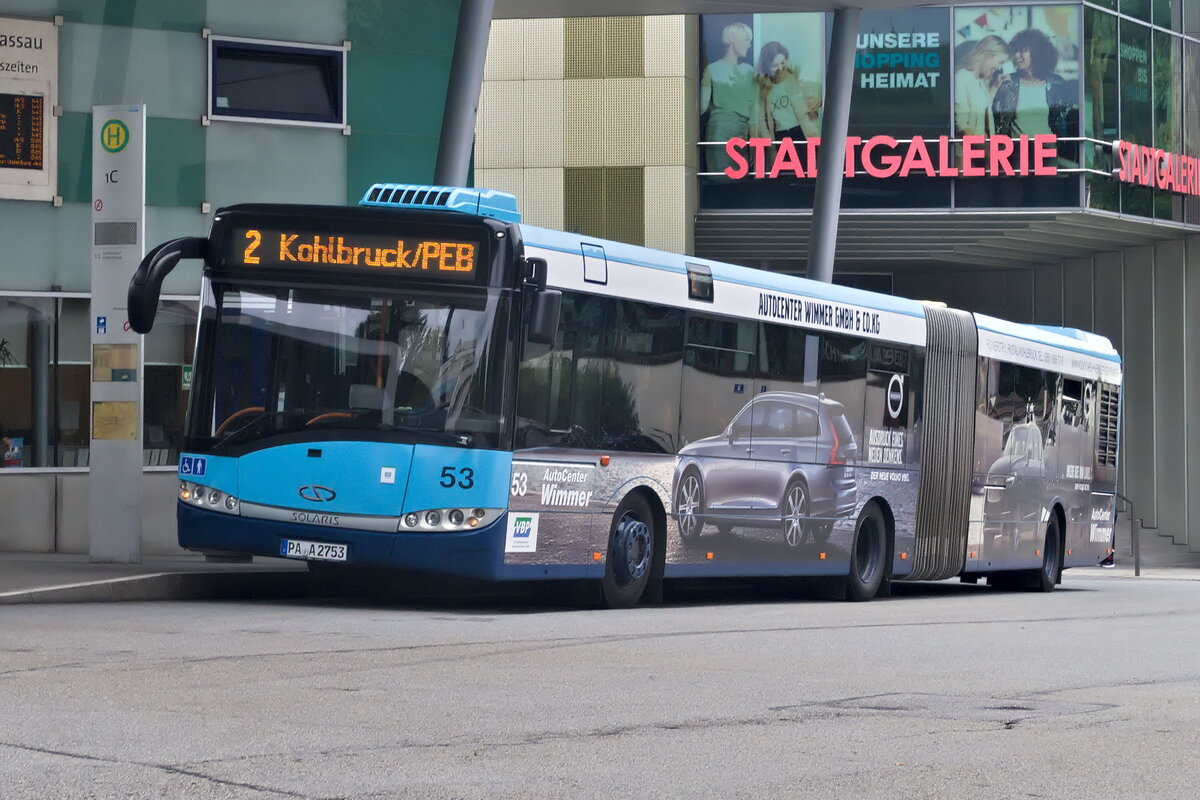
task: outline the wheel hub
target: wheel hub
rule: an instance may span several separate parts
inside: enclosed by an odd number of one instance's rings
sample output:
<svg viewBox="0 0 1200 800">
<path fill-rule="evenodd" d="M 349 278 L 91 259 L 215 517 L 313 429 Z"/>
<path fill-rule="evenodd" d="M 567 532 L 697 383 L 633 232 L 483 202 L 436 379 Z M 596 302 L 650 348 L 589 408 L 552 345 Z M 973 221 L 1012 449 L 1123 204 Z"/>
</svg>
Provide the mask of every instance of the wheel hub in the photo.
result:
<svg viewBox="0 0 1200 800">
<path fill-rule="evenodd" d="M 653 543 L 649 526 L 632 516 L 626 516 L 619 522 L 613 544 L 613 563 L 616 576 L 621 583 L 626 585 L 641 579 L 649 569 L 651 564 Z"/>
</svg>

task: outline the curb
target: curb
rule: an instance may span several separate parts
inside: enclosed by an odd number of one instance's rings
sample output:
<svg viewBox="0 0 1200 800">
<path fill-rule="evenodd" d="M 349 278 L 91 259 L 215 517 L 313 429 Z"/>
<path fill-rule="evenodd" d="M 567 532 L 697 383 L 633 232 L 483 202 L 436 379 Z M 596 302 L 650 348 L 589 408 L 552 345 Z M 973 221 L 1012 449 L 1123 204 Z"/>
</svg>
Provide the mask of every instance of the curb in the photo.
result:
<svg viewBox="0 0 1200 800">
<path fill-rule="evenodd" d="M 309 573 L 296 571 L 241 571 L 235 572 L 210 572 L 156 573 L 11 591 L 0 593 L 0 605 L 55 603 L 230 599 L 269 599 L 303 597 L 313 594 L 314 586 Z"/>
</svg>

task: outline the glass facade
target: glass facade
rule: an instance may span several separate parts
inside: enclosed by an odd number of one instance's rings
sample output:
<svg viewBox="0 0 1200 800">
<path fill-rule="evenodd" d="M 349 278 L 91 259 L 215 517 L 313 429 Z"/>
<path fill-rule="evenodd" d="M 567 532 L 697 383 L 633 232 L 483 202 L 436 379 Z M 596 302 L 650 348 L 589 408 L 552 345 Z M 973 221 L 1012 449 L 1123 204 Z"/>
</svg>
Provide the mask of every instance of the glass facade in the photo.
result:
<svg viewBox="0 0 1200 800">
<path fill-rule="evenodd" d="M 90 354 L 89 301 L 87 297 L 43 295 L 0 295 L 0 451 L 2 468 L 87 467 L 89 462 Z M 169 466 L 176 464 L 190 380 L 197 302 L 189 300 L 163 300 L 154 333 L 145 338 L 144 363 L 144 465 Z"/>
<path fill-rule="evenodd" d="M 1118 139 L 1193 156 L 1200 155 L 1200 100 L 1194 75 L 1200 74 L 1200 0 L 1089 0 L 1085 3 L 945 6 L 866 12 L 860 18 L 850 112 L 848 151 L 872 137 L 889 137 L 873 146 L 874 165 L 861 150 L 849 156 L 841 206 L 847 209 L 944 208 L 1090 208 L 1164 220 L 1198 222 L 1200 197 L 1120 183 L 1109 175 L 1114 167 L 1111 142 Z M 819 134 L 824 101 L 823 61 L 831 26 L 829 14 L 702 15 L 700 27 L 700 208 L 811 208 L 815 182 L 810 163 L 815 151 L 803 143 Z M 963 167 L 963 137 L 1030 137 L 1055 135 L 1054 175 L 1036 175 L 996 168 L 981 176 L 954 173 Z M 938 173 L 910 172 L 913 136 L 928 141 L 950 136 L 954 162 L 934 159 Z M 725 143 L 734 138 L 772 140 L 767 147 L 745 147 L 745 176 L 736 176 L 737 160 Z M 879 178 L 880 166 L 892 158 L 906 167 Z M 735 178 L 723 172 L 733 164 Z"/>
</svg>

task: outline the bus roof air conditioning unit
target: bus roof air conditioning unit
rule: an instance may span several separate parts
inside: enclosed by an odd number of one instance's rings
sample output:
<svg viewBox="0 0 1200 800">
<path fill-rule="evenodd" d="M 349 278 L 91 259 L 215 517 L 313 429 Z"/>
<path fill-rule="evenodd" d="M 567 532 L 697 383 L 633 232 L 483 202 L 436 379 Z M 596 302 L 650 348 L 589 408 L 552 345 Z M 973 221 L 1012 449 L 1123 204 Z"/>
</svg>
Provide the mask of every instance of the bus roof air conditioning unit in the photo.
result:
<svg viewBox="0 0 1200 800">
<path fill-rule="evenodd" d="M 369 188 L 360 202 L 360 206 L 397 208 L 438 209 L 493 218 L 508 223 L 519 223 L 521 219 L 515 195 L 491 189 L 384 183 L 376 183 Z"/>
</svg>

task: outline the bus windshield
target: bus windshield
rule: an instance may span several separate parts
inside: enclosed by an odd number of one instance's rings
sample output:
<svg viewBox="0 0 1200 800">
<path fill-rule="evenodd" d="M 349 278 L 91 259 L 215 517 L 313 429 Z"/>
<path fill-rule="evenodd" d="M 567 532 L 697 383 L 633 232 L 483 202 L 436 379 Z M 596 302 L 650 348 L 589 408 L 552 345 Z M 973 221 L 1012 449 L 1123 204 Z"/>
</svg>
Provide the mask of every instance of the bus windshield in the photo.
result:
<svg viewBox="0 0 1200 800">
<path fill-rule="evenodd" d="M 429 443 L 472 448 L 498 448 L 508 440 L 502 405 L 502 351 L 508 316 L 508 297 L 499 290 L 472 290 L 459 293 L 396 292 L 336 292 L 323 289 L 237 287 L 217 284 L 213 289 L 200 339 L 198 359 L 213 366 L 194 399 L 189 432 L 192 447 L 201 452 L 231 455 L 272 444 L 343 437 L 393 442 Z"/>
</svg>

